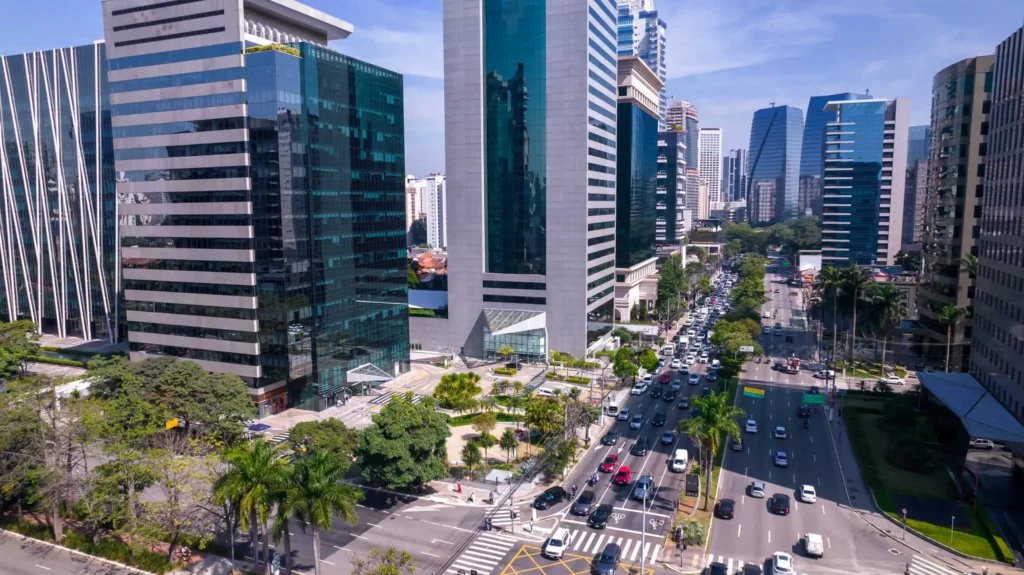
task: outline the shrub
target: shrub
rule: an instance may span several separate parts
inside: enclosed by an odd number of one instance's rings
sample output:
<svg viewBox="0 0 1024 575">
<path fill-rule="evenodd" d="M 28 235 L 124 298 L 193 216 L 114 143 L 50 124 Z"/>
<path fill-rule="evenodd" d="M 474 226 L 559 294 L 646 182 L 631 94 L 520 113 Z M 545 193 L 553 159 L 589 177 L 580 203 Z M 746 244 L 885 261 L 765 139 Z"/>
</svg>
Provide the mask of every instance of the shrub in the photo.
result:
<svg viewBox="0 0 1024 575">
<path fill-rule="evenodd" d="M 566 382 L 575 384 L 588 385 L 592 380 L 589 378 L 578 376 L 571 376 L 565 379 Z"/>
<path fill-rule="evenodd" d="M 34 357 L 32 361 L 40 363 L 78 367 L 87 367 L 84 361 L 72 360 L 60 358 L 55 358 L 43 356 Z"/>
<path fill-rule="evenodd" d="M 683 524 L 683 540 L 686 545 L 691 546 L 703 546 L 707 538 L 707 529 L 698 521 L 694 519 L 688 519 Z"/>
<path fill-rule="evenodd" d="M 562 375 L 552 372 L 546 372 L 545 374 L 545 378 L 554 380 L 558 381 L 562 381 L 565 379 Z"/>
<path fill-rule="evenodd" d="M 515 368 L 510 368 L 500 367 L 493 370 L 494 374 L 499 375 L 504 375 L 511 376 L 516 375 L 517 371 Z"/>
</svg>

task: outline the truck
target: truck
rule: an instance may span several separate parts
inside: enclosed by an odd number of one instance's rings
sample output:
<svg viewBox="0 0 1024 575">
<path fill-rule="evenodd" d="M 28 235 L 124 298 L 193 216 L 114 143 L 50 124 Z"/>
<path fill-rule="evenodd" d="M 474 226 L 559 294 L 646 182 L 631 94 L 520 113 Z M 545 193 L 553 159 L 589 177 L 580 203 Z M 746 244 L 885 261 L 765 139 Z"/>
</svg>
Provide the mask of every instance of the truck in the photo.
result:
<svg viewBox="0 0 1024 575">
<path fill-rule="evenodd" d="M 799 373 L 800 369 L 800 359 L 796 358 L 789 358 L 786 363 L 786 372 L 791 374 L 795 374 Z"/>
<path fill-rule="evenodd" d="M 823 557 L 824 551 L 823 541 L 821 535 L 812 533 L 806 533 L 804 539 L 805 554 L 809 556 L 819 558 Z"/>
</svg>

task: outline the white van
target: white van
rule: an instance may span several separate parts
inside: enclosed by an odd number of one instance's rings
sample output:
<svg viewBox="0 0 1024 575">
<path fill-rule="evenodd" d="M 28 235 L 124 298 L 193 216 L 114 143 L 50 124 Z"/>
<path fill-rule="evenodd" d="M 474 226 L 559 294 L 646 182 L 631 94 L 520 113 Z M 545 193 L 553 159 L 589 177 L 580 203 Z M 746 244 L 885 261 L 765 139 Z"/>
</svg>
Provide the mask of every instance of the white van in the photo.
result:
<svg viewBox="0 0 1024 575">
<path fill-rule="evenodd" d="M 565 528 L 559 528 L 549 539 L 543 550 L 543 554 L 547 557 L 554 559 L 558 559 L 562 557 L 570 542 L 569 535 L 569 530 Z"/>
<path fill-rule="evenodd" d="M 552 389 L 542 387 L 535 390 L 535 396 L 538 397 L 550 398 L 554 398 L 556 395 Z"/>
<path fill-rule="evenodd" d="M 661 350 L 661 354 L 665 356 L 669 356 L 673 355 L 674 351 L 674 345 L 670 343 L 666 343 Z"/>
<path fill-rule="evenodd" d="M 808 556 L 820 558 L 823 557 L 824 551 L 824 546 L 822 538 L 820 534 L 806 533 L 804 539 L 805 551 Z"/>
<path fill-rule="evenodd" d="M 720 368 L 720 360 L 718 359 L 714 359 L 711 364 L 711 369 L 716 369 L 716 370 Z"/>
<path fill-rule="evenodd" d="M 618 402 L 616 398 L 612 397 L 609 400 L 606 410 L 607 415 L 614 417 L 618 415 L 619 411 L 619 406 Z"/>
<path fill-rule="evenodd" d="M 688 347 L 690 342 L 690 340 L 689 336 L 685 335 L 681 335 L 680 338 L 679 345 L 684 349 Z"/>
<path fill-rule="evenodd" d="M 688 465 L 688 453 L 686 449 L 677 449 L 675 451 L 670 464 L 671 470 L 675 472 L 684 472 Z"/>
</svg>

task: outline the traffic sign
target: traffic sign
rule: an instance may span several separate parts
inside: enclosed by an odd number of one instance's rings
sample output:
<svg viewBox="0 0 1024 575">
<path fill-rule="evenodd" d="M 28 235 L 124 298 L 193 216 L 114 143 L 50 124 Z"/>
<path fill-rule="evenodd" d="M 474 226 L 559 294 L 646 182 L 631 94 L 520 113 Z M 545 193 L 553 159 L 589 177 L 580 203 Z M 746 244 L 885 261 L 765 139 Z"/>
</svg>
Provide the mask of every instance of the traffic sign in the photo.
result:
<svg viewBox="0 0 1024 575">
<path fill-rule="evenodd" d="M 806 404 L 819 404 L 824 405 L 825 401 L 825 396 L 820 394 L 815 394 L 805 393 L 802 398 L 802 402 Z"/>
<path fill-rule="evenodd" d="M 765 394 L 765 390 L 764 389 L 749 387 L 745 386 L 743 390 L 743 395 L 747 397 L 751 397 L 759 399 L 763 399 Z"/>
<path fill-rule="evenodd" d="M 751 353 L 755 350 L 753 346 L 740 346 L 737 350 L 741 353 Z"/>
</svg>

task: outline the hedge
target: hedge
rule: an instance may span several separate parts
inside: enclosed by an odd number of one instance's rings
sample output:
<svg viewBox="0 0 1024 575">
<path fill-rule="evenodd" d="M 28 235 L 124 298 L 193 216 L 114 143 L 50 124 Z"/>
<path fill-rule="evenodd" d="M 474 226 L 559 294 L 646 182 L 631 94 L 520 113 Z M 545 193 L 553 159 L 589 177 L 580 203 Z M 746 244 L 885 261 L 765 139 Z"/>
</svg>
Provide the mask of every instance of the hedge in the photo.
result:
<svg viewBox="0 0 1024 575">
<path fill-rule="evenodd" d="M 497 375 L 504 375 L 511 376 L 516 375 L 517 371 L 515 368 L 510 368 L 500 367 L 493 369 L 493 373 Z"/>
<path fill-rule="evenodd" d="M 31 360 L 38 363 L 45 363 L 49 364 L 69 366 L 85 368 L 86 366 L 86 362 L 75 360 L 71 360 L 60 358 L 54 358 L 43 356 L 37 356 Z"/>
<path fill-rule="evenodd" d="M 458 427 L 472 424 L 474 420 L 480 413 L 474 413 L 453 417 L 449 417 L 449 427 Z M 517 417 L 511 414 L 495 412 L 496 419 L 498 422 L 511 423 L 516 423 L 517 421 Z M 520 422 L 524 419 L 519 415 L 518 420 Z"/>
</svg>

